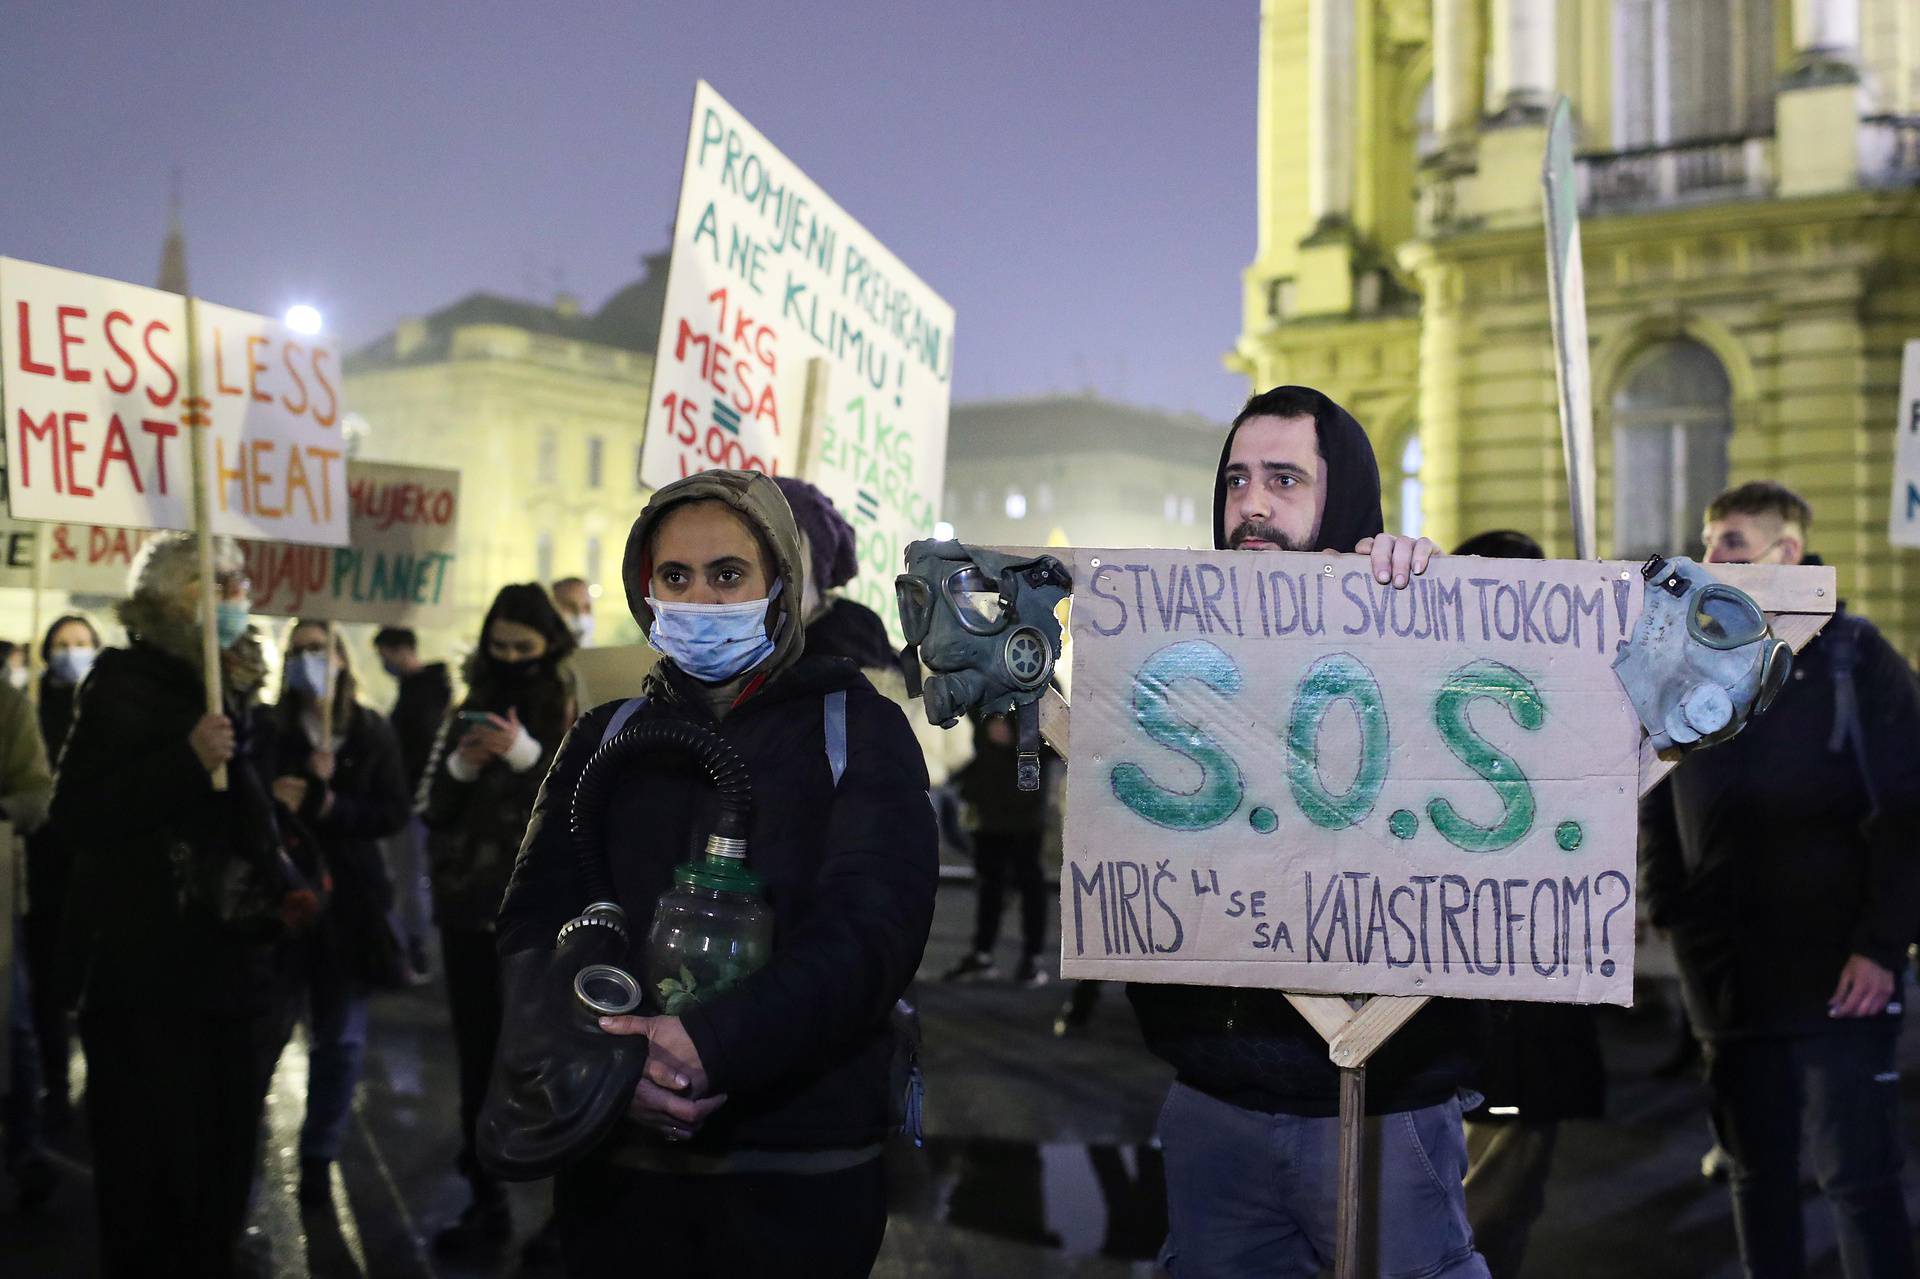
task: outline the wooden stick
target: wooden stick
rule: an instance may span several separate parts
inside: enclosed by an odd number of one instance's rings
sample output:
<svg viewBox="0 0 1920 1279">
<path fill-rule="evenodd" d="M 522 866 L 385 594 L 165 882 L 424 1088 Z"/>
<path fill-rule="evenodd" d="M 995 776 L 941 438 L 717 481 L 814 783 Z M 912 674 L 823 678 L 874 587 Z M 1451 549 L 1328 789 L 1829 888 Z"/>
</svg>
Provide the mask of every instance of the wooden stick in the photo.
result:
<svg viewBox="0 0 1920 1279">
<path fill-rule="evenodd" d="M 831 366 L 825 358 L 813 357 L 807 361 L 795 473 L 801 478 L 811 481 L 814 474 L 814 465 L 828 408 L 827 399 Z"/>
<path fill-rule="evenodd" d="M 25 660 L 29 675 L 29 700 L 37 709 L 40 703 L 44 673 L 40 656 L 40 638 L 43 616 L 43 598 L 46 560 L 50 550 L 48 544 L 53 525 L 40 525 L 34 532 L 34 554 L 31 578 L 30 628 L 26 650 Z"/>
<path fill-rule="evenodd" d="M 197 316 L 194 298 L 186 297 L 186 398 L 183 422 L 190 432 L 195 528 L 199 561 L 200 611 L 206 713 L 224 714 L 224 683 L 217 629 L 217 589 L 211 521 L 211 499 L 208 486 L 207 435 L 212 423 L 211 407 L 202 394 L 199 375 Z M 223 764 L 212 771 L 211 779 L 214 791 L 226 791 L 228 783 L 227 767 Z"/>
<path fill-rule="evenodd" d="M 1335 1279 L 1361 1279 L 1361 1255 L 1362 1194 L 1365 1180 L 1364 1137 L 1365 1109 L 1365 1069 L 1364 1065 L 1340 1068 L 1339 1128 L 1335 1249 Z"/>
</svg>

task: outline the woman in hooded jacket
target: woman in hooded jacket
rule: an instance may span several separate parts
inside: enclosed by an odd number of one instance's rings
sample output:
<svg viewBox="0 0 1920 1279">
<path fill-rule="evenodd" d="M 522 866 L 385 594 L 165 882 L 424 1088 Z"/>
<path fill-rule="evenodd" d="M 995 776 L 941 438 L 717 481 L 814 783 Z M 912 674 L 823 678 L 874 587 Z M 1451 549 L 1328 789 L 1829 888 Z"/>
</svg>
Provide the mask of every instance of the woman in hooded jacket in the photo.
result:
<svg viewBox="0 0 1920 1279">
<path fill-rule="evenodd" d="M 806 576 L 793 516 L 772 480 L 754 472 L 714 470 L 660 489 L 630 532 L 623 571 L 630 609 L 662 656 L 638 703 L 608 703 L 585 715 L 561 751 L 535 814 L 500 918 L 502 955 L 553 947 L 557 930 L 582 909 L 566 819 L 583 769 L 615 722 L 685 721 L 719 735 L 743 761 L 753 789 L 746 862 L 764 880 L 775 927 L 766 965 L 673 1016 L 614 1017 L 600 1023 L 608 1033 L 646 1035 L 649 1060 L 623 1120 L 608 1141 L 559 1175 L 555 1197 L 569 1274 L 634 1274 L 639 1249 L 649 1274 L 862 1276 L 869 1272 L 885 1230 L 881 1147 L 892 1126 L 889 1081 L 893 1042 L 888 1014 L 918 968 L 930 924 L 937 877 L 936 835 L 924 767 L 903 713 L 874 690 L 851 660 L 806 655 L 798 611 Z M 646 924 L 679 863 L 699 851 L 715 812 L 714 794 L 692 762 L 650 757 L 610 788 L 608 870 L 633 927 L 629 971 L 643 972 Z"/>
<path fill-rule="evenodd" d="M 70 1039 L 68 1024 L 71 1001 L 57 984 L 60 922 L 65 911 L 73 854 L 57 825 L 47 824 L 27 841 L 27 909 L 22 921 L 29 968 L 34 979 L 33 1022 L 41 1056 L 43 1085 L 42 1122 L 49 1132 L 69 1127 L 71 1116 L 69 1073 Z M 71 725 L 78 690 L 100 650 L 100 635 L 92 622 L 84 615 L 73 613 L 57 618 L 45 633 L 40 648 L 44 673 L 40 683 L 38 722 L 49 762 L 56 765 Z"/>
<path fill-rule="evenodd" d="M 427 770 L 422 817 L 429 832 L 430 875 L 460 1074 L 461 1168 L 474 1193 L 458 1222 L 436 1235 L 436 1249 L 448 1254 L 483 1253 L 503 1247 L 512 1231 L 502 1185 L 481 1167 L 474 1153 L 474 1128 L 493 1067 L 502 1014 L 495 930 L 496 917 L 541 784 L 577 712 L 562 661 L 575 649 L 575 638 L 541 585 L 529 583 L 503 586 L 486 614 L 478 646 L 464 668 L 468 694 L 450 712 Z"/>
<path fill-rule="evenodd" d="M 299 1145 L 301 1205 L 321 1208 L 331 1203 L 331 1168 L 339 1153 L 366 1045 L 368 1003 L 372 988 L 398 984 L 400 953 L 386 920 L 394 895 L 377 840 L 398 831 L 412 814 L 397 741 L 385 718 L 356 701 L 356 684 L 344 640 L 323 621 L 300 620 L 288 631 L 280 699 L 257 716 L 259 766 L 268 778 L 290 854 L 310 879 L 327 882 L 329 891 L 318 929 L 283 946 L 280 958 L 280 1013 L 261 1063 L 269 1079 L 295 1020 L 304 1012 L 308 1021 L 308 1096 Z M 330 634 L 334 654 L 330 716 L 324 725 L 319 711 L 329 682 L 327 651 Z"/>
<path fill-rule="evenodd" d="M 81 1037 L 88 1064 L 86 1104 L 105 1275 L 231 1275 L 247 1210 L 265 1089 L 256 1056 L 271 1008 L 272 952 L 288 928 L 310 924 L 312 906 L 280 848 L 269 799 L 252 757 L 247 712 L 265 675 L 259 643 L 247 625 L 248 587 L 239 550 L 230 539 L 215 539 L 218 635 L 224 678 L 223 712 L 208 713 L 203 681 L 198 545 L 190 534 L 162 534 L 141 548 L 120 613 L 132 642 L 101 653 L 79 691 L 56 782 L 52 817 L 77 854 L 61 949 L 79 975 Z M 212 776 L 224 764 L 227 786 L 217 790 Z"/>
</svg>

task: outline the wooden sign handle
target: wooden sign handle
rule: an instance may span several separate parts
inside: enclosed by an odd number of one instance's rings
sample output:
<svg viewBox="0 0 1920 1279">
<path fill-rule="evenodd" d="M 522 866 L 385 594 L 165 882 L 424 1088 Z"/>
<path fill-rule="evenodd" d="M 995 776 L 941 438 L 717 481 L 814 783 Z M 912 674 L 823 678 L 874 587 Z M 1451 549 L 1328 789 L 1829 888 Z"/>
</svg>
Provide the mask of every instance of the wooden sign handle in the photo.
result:
<svg viewBox="0 0 1920 1279">
<path fill-rule="evenodd" d="M 206 435 L 213 419 L 200 387 L 196 311 L 193 297 L 186 298 L 186 411 L 182 418 L 190 433 L 195 527 L 199 564 L 200 614 L 206 713 L 224 714 L 224 682 L 217 625 L 217 577 L 215 569 L 208 475 Z M 211 782 L 216 793 L 228 790 L 228 770 L 223 764 L 212 771 Z"/>
</svg>

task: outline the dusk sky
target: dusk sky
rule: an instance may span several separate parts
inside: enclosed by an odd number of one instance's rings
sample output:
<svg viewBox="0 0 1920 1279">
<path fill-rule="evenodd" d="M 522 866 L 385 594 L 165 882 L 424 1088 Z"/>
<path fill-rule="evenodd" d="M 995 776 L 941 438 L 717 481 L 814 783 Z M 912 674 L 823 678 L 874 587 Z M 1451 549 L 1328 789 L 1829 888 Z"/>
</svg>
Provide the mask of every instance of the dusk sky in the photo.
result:
<svg viewBox="0 0 1920 1279">
<path fill-rule="evenodd" d="M 171 170 L 181 170 L 193 290 L 214 301 L 277 315 L 295 301 L 316 304 L 349 348 L 477 289 L 546 300 L 563 288 L 591 308 L 639 274 L 638 257 L 667 245 L 695 81 L 702 76 L 956 309 L 955 399 L 997 398 L 1089 388 L 1128 402 L 1229 417 L 1246 388 L 1220 365 L 1238 330 L 1239 276 L 1253 254 L 1258 5 L 1253 0 L 1081 3 L 721 3 L 394 3 L 381 5 L 16 5 L 7 18 L 8 74 L 0 80 L 0 135 L 10 174 L 0 192 L 0 254 L 150 284 L 156 276 Z"/>
</svg>

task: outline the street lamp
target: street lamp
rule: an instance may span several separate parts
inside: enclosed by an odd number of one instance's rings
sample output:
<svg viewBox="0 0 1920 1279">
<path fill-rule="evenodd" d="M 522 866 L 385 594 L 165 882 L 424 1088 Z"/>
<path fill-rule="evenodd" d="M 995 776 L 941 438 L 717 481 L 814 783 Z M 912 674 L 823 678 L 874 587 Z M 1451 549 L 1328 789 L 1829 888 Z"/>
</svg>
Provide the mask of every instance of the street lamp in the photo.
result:
<svg viewBox="0 0 1920 1279">
<path fill-rule="evenodd" d="M 315 307 L 303 303 L 289 307 L 283 318 L 287 327 L 298 333 L 309 336 L 318 334 L 323 328 L 323 317 Z"/>
</svg>

